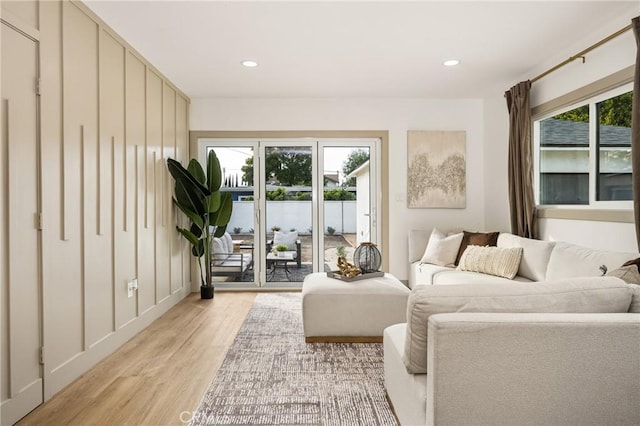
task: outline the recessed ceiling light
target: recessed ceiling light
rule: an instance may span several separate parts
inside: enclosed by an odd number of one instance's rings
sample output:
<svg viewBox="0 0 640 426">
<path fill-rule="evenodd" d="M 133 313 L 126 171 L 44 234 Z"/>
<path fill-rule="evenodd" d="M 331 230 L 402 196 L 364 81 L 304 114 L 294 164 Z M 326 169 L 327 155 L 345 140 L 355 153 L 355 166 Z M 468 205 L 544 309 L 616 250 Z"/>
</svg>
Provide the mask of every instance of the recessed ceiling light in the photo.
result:
<svg viewBox="0 0 640 426">
<path fill-rule="evenodd" d="M 243 65 L 243 66 L 251 68 L 259 66 L 257 65 L 259 64 L 255 61 L 251 60 L 245 60 L 240 63 Z"/>
<path fill-rule="evenodd" d="M 457 65 L 461 62 L 460 61 L 455 59 L 451 59 L 443 62 L 443 65 L 448 67 Z"/>
</svg>

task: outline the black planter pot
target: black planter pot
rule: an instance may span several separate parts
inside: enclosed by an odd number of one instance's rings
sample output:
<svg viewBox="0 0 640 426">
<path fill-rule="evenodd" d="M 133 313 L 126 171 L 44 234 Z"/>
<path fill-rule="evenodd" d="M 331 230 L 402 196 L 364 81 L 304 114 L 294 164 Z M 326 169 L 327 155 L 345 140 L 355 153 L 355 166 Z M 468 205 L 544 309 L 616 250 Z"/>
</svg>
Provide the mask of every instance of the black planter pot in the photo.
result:
<svg viewBox="0 0 640 426">
<path fill-rule="evenodd" d="M 202 286 L 200 287 L 201 295 L 201 299 L 213 299 L 214 297 L 214 287 L 212 286 L 208 287 Z"/>
</svg>

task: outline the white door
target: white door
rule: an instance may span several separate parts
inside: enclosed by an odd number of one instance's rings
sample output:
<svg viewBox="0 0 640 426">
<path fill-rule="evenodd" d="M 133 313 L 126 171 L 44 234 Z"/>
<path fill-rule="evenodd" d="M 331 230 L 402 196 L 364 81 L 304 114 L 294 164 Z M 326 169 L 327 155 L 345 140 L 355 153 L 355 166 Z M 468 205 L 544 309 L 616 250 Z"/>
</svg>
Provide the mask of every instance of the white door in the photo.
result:
<svg viewBox="0 0 640 426">
<path fill-rule="evenodd" d="M 0 196 L 2 200 L 0 238 L 1 263 L 0 267 L 1 285 L 0 300 L 1 316 L 1 421 L 3 425 L 12 424 L 43 402 L 43 385 L 40 361 L 41 336 L 40 267 L 40 244 L 37 215 L 39 211 L 38 184 L 38 128 L 36 87 L 38 50 L 37 42 L 2 22 L 1 47 L 1 91 L 2 145 L 0 151 Z"/>
</svg>

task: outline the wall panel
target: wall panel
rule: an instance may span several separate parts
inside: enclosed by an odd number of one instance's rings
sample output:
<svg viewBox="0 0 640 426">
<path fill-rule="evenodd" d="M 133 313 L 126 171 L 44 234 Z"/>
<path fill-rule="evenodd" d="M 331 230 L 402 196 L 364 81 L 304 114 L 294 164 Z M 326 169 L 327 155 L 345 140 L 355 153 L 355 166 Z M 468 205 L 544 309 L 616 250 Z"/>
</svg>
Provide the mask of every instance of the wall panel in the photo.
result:
<svg viewBox="0 0 640 426">
<path fill-rule="evenodd" d="M 155 249 L 156 303 L 160 302 L 170 295 L 170 246 L 166 243 L 168 234 L 166 229 L 168 225 L 167 211 L 166 178 L 166 165 L 163 156 L 163 83 L 160 77 L 150 70 L 147 74 L 147 144 L 151 155 L 152 163 L 150 170 L 153 174 L 154 200 L 153 204 L 149 203 L 149 207 L 152 207 L 155 232 Z"/>
<path fill-rule="evenodd" d="M 184 165 L 188 164 L 189 158 L 188 145 L 189 141 L 188 132 L 188 101 L 182 96 L 178 95 L 176 98 L 176 159 Z M 181 257 L 181 272 L 182 276 L 181 283 L 188 288 L 191 288 L 190 279 L 190 247 L 186 241 L 179 234 L 174 234 L 176 239 L 172 246 L 174 252 L 177 248 L 182 253 Z M 188 221 L 184 215 L 178 214 L 178 221 L 186 228 Z M 174 205 L 174 212 L 178 210 Z"/>
<path fill-rule="evenodd" d="M 126 55 L 126 136 L 127 148 L 133 152 L 135 161 L 134 176 L 135 185 L 128 185 L 130 195 L 133 194 L 135 203 L 136 269 L 138 282 L 137 299 L 137 313 L 141 314 L 151 308 L 155 303 L 154 232 L 153 226 L 148 226 L 146 219 L 146 201 L 151 188 L 147 189 L 147 171 L 149 164 L 146 146 L 146 67 L 140 60 L 130 53 Z"/>
<path fill-rule="evenodd" d="M 171 202 L 173 187 L 173 180 L 168 172 L 165 172 L 165 188 L 164 192 L 167 198 L 165 205 L 167 209 L 165 213 L 167 223 L 165 230 L 167 234 L 167 238 L 171 241 L 169 258 L 170 268 L 170 292 L 173 293 L 181 288 L 182 284 L 182 251 L 184 247 L 180 241 L 182 238 L 175 229 L 175 225 L 178 219 L 177 210 Z M 176 116 L 176 92 L 166 83 L 163 87 L 163 156 L 166 165 L 166 159 L 171 158 L 177 159 Z"/>
<path fill-rule="evenodd" d="M 79 248 L 79 256 L 59 260 L 71 270 L 77 269 L 80 273 L 79 279 L 75 279 L 55 285 L 56 296 L 50 305 L 52 322 L 49 337 L 53 339 L 61 339 L 63 344 L 53 347 L 49 366 L 54 370 L 85 349 L 85 279 L 86 281 L 83 249 L 85 206 L 91 201 L 84 198 L 85 187 L 96 189 L 95 176 L 84 177 L 86 155 L 92 153 L 89 160 L 96 168 L 97 121 L 97 42 L 98 26 L 73 4 L 64 1 L 62 5 L 62 20 L 64 24 L 62 30 L 63 109 L 62 166 L 63 199 L 62 199 L 64 239 Z M 93 215 L 94 228 L 97 224 L 97 216 Z M 94 198 L 93 211 L 95 212 L 96 203 Z"/>
<path fill-rule="evenodd" d="M 45 400 L 50 397 L 140 331 L 187 294 L 184 282 L 190 276 L 179 273 L 172 289 L 171 270 L 172 224 L 169 183 L 162 143 L 167 138 L 166 156 L 176 150 L 175 125 L 178 113 L 185 124 L 189 101 L 156 70 L 80 2 L 60 0 L 38 3 L 41 26 L 42 111 L 41 128 L 44 160 L 42 164 L 44 225 L 43 234 L 43 303 L 45 358 L 44 372 Z M 127 281 L 137 277 L 139 290 L 131 299 L 127 295 Z M 179 112 L 175 107 L 177 95 L 183 98 Z M 178 252 L 179 265 L 185 254 Z M 165 129 L 162 122 L 175 123 Z"/>
</svg>

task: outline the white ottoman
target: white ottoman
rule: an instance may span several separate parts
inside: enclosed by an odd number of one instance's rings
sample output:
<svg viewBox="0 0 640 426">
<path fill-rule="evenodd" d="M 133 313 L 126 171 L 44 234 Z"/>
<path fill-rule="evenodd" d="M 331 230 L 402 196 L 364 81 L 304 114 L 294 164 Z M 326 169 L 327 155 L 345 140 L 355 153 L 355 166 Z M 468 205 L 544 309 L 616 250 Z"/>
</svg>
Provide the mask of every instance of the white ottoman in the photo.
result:
<svg viewBox="0 0 640 426">
<path fill-rule="evenodd" d="M 302 289 L 302 307 L 303 325 L 306 342 L 382 342 L 383 330 L 390 325 L 406 322 L 406 307 L 410 290 L 391 274 L 380 277 L 347 282 L 327 277 L 325 273 L 316 273 L 305 276 Z"/>
</svg>

